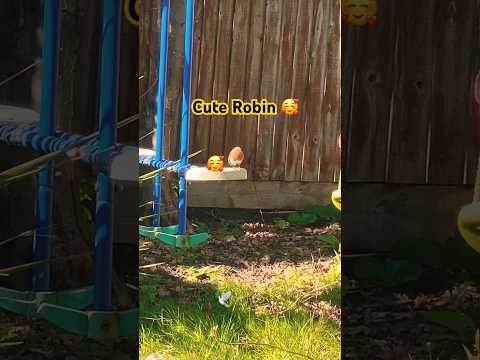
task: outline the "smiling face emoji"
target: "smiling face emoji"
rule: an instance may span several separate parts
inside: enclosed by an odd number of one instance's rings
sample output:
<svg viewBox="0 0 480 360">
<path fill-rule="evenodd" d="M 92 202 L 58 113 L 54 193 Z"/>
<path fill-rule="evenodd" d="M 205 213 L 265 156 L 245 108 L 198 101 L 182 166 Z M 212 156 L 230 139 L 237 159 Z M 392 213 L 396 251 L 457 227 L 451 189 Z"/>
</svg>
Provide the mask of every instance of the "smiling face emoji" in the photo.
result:
<svg viewBox="0 0 480 360">
<path fill-rule="evenodd" d="M 282 104 L 281 111 L 285 113 L 287 115 L 294 115 L 298 114 L 298 99 L 285 99 Z"/>
<path fill-rule="evenodd" d="M 216 156 L 211 156 L 208 160 L 207 165 L 207 169 L 211 171 L 218 172 L 219 172 L 223 171 L 224 165 L 224 156 L 218 156 L 214 155 Z"/>
<path fill-rule="evenodd" d="M 377 10 L 377 5 L 376 0 L 342 0 L 341 4 L 342 10 L 342 16 L 344 20 L 351 24 L 356 25 L 372 25 L 375 23 Z"/>
</svg>

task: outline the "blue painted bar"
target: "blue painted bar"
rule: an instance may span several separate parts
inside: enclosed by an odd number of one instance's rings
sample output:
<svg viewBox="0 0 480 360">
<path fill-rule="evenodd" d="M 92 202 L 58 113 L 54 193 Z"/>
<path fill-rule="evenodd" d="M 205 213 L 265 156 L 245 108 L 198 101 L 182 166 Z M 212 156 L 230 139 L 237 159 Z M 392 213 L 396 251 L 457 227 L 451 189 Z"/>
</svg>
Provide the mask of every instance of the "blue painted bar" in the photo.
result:
<svg viewBox="0 0 480 360">
<path fill-rule="evenodd" d="M 162 3 L 161 19 L 160 40 L 159 59 L 158 80 L 156 126 L 156 139 L 155 160 L 160 162 L 163 158 L 163 147 L 164 127 L 165 105 L 167 78 L 168 46 L 169 11 L 170 7 L 170 0 L 163 0 Z M 152 214 L 157 214 L 153 218 L 153 226 L 159 226 L 160 224 L 161 187 L 161 175 L 157 175 L 155 178 L 153 199 Z"/>
<path fill-rule="evenodd" d="M 55 116 L 57 93 L 58 65 L 59 49 L 59 15 L 60 11 L 59 0 L 44 0 L 42 64 L 41 103 L 39 133 L 44 136 L 53 135 L 55 131 Z M 33 246 L 33 257 L 34 261 L 46 260 L 50 257 L 50 251 L 52 216 L 53 194 L 52 188 L 53 182 L 51 164 L 47 164 L 42 167 L 37 180 L 37 187 L 35 213 L 37 226 L 37 230 L 34 235 Z M 33 271 L 32 286 L 34 291 L 45 291 L 49 290 L 50 284 L 50 273 L 49 264 L 42 264 L 34 267 Z"/>
<path fill-rule="evenodd" d="M 185 30 L 184 53 L 183 85 L 182 108 L 182 115 L 180 135 L 180 166 L 186 167 L 188 164 L 189 138 L 190 116 L 191 88 L 192 55 L 193 39 L 194 17 L 194 8 L 195 4 L 194 0 L 186 0 Z M 184 172 L 180 173 L 179 186 L 179 233 L 183 236 L 186 232 L 187 194 L 187 184 Z"/>
<path fill-rule="evenodd" d="M 0 120 L 0 143 L 27 148 L 40 153 L 51 153 L 68 149 L 84 140 L 84 135 L 73 134 L 57 131 L 52 135 L 43 136 L 39 134 L 40 131 L 38 126 L 20 127 L 10 124 L 1 124 Z M 114 160 L 118 160 L 126 155 L 126 151 L 130 155 L 134 150 L 138 154 L 139 148 L 120 144 L 106 149 L 99 149 L 98 138 L 93 138 L 79 146 L 81 156 L 79 160 L 88 164 L 108 168 Z M 165 160 L 164 159 L 156 160 L 156 155 L 137 155 L 138 164 L 158 169 L 169 169 L 173 171 L 180 170 L 179 161 Z"/>
<path fill-rule="evenodd" d="M 99 142 L 99 150 L 105 150 L 116 144 L 116 131 L 118 96 L 119 48 L 119 39 L 121 7 L 121 0 L 102 0 L 102 31 L 100 79 Z M 105 171 L 101 171 L 97 178 L 98 189 L 96 203 L 95 265 L 95 283 L 94 287 L 95 307 L 97 311 L 106 311 L 111 309 L 112 291 L 112 247 L 113 243 L 112 206 L 113 188 L 108 175 Z"/>
</svg>

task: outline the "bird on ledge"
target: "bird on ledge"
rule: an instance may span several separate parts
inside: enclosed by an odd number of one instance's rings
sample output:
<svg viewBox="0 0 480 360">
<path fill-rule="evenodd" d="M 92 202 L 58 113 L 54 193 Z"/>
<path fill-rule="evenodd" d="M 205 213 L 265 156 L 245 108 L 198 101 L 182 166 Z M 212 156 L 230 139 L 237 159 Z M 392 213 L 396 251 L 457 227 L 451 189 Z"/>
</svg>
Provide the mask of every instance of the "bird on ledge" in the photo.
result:
<svg viewBox="0 0 480 360">
<path fill-rule="evenodd" d="M 240 167 L 240 166 L 244 159 L 244 154 L 241 148 L 237 146 L 232 149 L 229 154 L 228 159 L 228 164 L 232 167 Z"/>
</svg>

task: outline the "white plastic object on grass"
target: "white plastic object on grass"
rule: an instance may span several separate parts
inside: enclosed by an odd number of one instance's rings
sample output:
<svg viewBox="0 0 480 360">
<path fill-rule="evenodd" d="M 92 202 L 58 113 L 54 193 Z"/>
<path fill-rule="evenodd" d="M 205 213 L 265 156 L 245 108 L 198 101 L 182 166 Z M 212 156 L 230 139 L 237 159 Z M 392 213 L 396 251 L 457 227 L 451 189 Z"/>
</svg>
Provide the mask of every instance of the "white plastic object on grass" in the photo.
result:
<svg viewBox="0 0 480 360">
<path fill-rule="evenodd" d="M 220 304 L 228 308 L 229 306 L 230 308 L 230 304 L 227 303 L 227 302 L 230 298 L 232 294 L 230 291 L 229 291 L 221 294 L 218 298 Z"/>
</svg>

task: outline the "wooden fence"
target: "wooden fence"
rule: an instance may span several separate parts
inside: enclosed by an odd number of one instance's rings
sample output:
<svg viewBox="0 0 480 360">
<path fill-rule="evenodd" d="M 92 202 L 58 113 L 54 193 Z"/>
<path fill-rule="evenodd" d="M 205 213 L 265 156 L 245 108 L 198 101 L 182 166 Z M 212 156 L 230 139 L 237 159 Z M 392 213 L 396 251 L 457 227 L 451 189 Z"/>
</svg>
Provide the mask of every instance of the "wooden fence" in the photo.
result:
<svg viewBox="0 0 480 360">
<path fill-rule="evenodd" d="M 471 200 L 471 185 L 474 181 L 477 163 L 476 132 L 473 109 L 472 83 L 480 65 L 479 20 L 479 2 L 475 0 L 408 0 L 394 1 L 378 0 L 378 24 L 372 28 L 344 24 L 342 29 L 342 127 L 344 138 L 343 170 L 344 230 L 344 249 L 357 251 L 386 249 L 396 240 L 403 238 L 434 238 L 442 240 L 455 232 L 456 213 L 461 205 Z"/>
<path fill-rule="evenodd" d="M 297 97 L 300 101 L 300 114 L 291 118 L 281 113 L 276 116 L 192 116 L 191 133 L 191 151 L 206 150 L 192 161 L 197 164 L 205 164 L 210 154 L 227 154 L 233 146 L 241 146 L 247 156 L 243 166 L 249 171 L 249 180 L 272 182 L 272 193 L 280 190 L 279 184 L 273 186 L 273 182 L 292 182 L 300 186 L 306 183 L 328 183 L 329 188 L 338 175 L 339 165 L 335 144 L 340 125 L 340 6 L 337 0 L 274 0 L 207 0 L 196 2 L 195 16 L 192 97 L 229 102 L 233 98 L 248 100 L 265 98 L 279 105 L 286 98 Z M 180 117 L 183 53 L 184 1 L 174 1 L 172 5 L 169 44 L 168 85 L 166 106 L 165 153 L 170 158 L 178 158 L 178 124 Z M 140 74 L 144 75 L 140 82 L 140 93 L 144 95 L 142 108 L 150 122 L 146 124 L 145 132 L 153 126 L 154 103 L 158 46 L 159 11 L 157 2 L 145 1 L 142 6 L 140 45 Z M 239 206 L 236 201 L 229 201 L 227 206 Z M 248 192 L 245 185 L 236 184 Z M 149 137 L 143 146 L 149 146 Z M 143 57 L 143 51 L 149 55 Z"/>
</svg>

